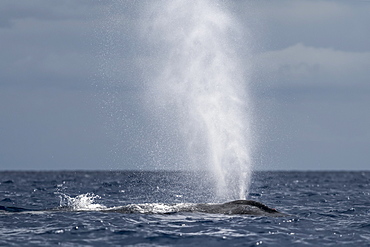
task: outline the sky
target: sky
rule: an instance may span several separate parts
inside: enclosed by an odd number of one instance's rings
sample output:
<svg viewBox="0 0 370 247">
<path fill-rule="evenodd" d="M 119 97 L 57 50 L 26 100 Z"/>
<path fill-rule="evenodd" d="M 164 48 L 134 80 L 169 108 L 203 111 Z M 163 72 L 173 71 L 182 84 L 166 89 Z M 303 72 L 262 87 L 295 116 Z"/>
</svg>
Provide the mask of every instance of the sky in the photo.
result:
<svg viewBox="0 0 370 247">
<path fill-rule="evenodd" d="M 151 14 L 147 7 L 152 1 L 52 1 L 2 0 L 0 7 L 0 170 L 117 170 L 158 169 L 151 161 L 156 155 L 151 147 L 159 136 L 152 133 L 153 119 L 144 107 L 146 85 L 150 84 L 150 75 L 155 73 L 149 64 L 155 64 L 158 51 L 151 50 L 150 38 L 142 38 L 146 35 L 143 24 Z M 254 170 L 369 170 L 370 160 L 370 28 L 370 1 L 349 1 L 283 0 L 279 1 L 222 1 L 222 6 L 239 24 L 239 31 L 245 34 L 238 49 L 248 51 L 248 56 L 240 60 L 243 66 L 252 68 L 247 79 L 254 115 L 253 127 L 256 134 L 253 161 Z M 176 162 L 176 157 L 171 157 L 170 161 Z M 156 1 L 160 6 L 164 1 Z M 160 155 L 172 155 L 165 152 Z"/>
</svg>

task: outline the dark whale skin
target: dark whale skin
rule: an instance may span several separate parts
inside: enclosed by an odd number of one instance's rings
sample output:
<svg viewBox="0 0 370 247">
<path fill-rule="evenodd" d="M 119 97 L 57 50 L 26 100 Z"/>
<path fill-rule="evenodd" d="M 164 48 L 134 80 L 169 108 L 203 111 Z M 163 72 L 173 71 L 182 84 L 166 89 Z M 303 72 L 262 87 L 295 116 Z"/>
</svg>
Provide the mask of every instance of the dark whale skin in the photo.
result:
<svg viewBox="0 0 370 247">
<path fill-rule="evenodd" d="M 152 204 L 130 204 L 125 206 L 104 210 L 102 210 L 106 212 L 129 213 L 144 213 L 151 214 L 155 213 L 164 214 L 169 214 L 185 212 L 194 213 L 222 214 L 227 215 L 241 215 L 264 216 L 284 216 L 285 214 L 279 212 L 275 209 L 269 207 L 259 202 L 251 200 L 238 200 L 224 203 L 200 203 L 178 204 L 165 204 L 166 206 L 171 207 L 171 210 L 164 212 L 156 212 L 150 209 Z"/>
<path fill-rule="evenodd" d="M 119 207 L 104 209 L 100 209 L 97 211 L 106 212 L 112 212 L 128 214 L 133 213 L 156 214 L 171 214 L 184 212 L 191 213 L 204 213 L 213 214 L 236 215 L 268 216 L 284 216 L 286 215 L 259 202 L 251 200 L 236 200 L 224 203 L 191 203 L 169 204 L 161 204 L 168 208 L 167 210 L 161 211 L 154 210 L 155 206 L 159 204 L 131 204 Z M 0 211 L 11 213 L 13 213 L 43 211 L 76 211 L 69 208 L 60 207 L 46 210 L 29 209 L 18 207 L 8 207 L 0 205 Z"/>
<path fill-rule="evenodd" d="M 219 204 L 195 204 L 191 211 L 197 212 L 232 215 L 234 214 L 255 215 L 272 215 L 279 216 L 283 215 L 275 209 L 269 207 L 259 202 L 251 200 L 238 200 Z"/>
</svg>

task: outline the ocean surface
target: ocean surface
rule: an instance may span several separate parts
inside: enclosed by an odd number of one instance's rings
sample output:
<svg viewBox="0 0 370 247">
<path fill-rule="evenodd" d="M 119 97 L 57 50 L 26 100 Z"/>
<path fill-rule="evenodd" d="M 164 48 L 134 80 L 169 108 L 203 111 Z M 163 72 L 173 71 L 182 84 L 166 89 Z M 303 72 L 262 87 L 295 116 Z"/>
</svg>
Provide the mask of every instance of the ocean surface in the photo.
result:
<svg viewBox="0 0 370 247">
<path fill-rule="evenodd" d="M 242 215 L 230 215 L 194 212 L 176 212 L 175 206 L 187 203 L 216 203 L 212 188 L 203 174 L 187 172 L 79 171 L 51 172 L 16 172 L 6 171 L 0 173 L 0 246 L 173 246 L 370 246 L 370 172 L 255 172 L 247 199 L 259 201 L 287 215 L 281 217 Z M 107 212 L 106 209 L 118 208 L 127 205 L 134 205 L 138 210 L 132 213 Z"/>
</svg>

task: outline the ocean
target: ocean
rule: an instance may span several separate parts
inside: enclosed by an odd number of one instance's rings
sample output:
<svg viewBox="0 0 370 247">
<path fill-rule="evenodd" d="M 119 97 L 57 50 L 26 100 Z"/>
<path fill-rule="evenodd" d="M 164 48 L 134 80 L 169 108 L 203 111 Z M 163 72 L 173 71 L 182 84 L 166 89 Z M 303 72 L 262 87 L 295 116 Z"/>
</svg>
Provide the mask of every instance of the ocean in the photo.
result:
<svg viewBox="0 0 370 247">
<path fill-rule="evenodd" d="M 224 214 L 197 212 L 174 212 L 174 205 L 182 205 L 188 203 L 215 203 L 212 187 L 202 173 L 183 172 L 147 171 L 53 171 L 47 172 L 3 171 L 0 175 L 0 246 L 202 246 L 370 246 L 370 171 L 358 172 L 304 172 L 266 171 L 253 173 L 248 199 L 260 202 L 281 212 L 283 216 Z M 140 209 L 130 213 L 110 212 L 106 209 L 118 208 L 127 205 L 132 205 Z"/>
</svg>

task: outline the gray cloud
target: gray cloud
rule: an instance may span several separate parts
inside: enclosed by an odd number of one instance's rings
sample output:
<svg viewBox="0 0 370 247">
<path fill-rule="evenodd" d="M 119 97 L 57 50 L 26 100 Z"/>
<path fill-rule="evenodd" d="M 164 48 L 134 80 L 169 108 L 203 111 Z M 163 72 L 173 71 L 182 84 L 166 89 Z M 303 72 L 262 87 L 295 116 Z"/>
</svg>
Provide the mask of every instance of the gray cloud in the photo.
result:
<svg viewBox="0 0 370 247">
<path fill-rule="evenodd" d="M 150 146 L 156 144 L 147 137 L 163 138 L 161 131 L 153 132 L 155 125 L 142 105 L 149 76 L 155 75 L 161 50 L 153 50 L 143 22 L 151 18 L 147 8 L 151 1 L 23 1 L 9 1 L 1 1 L 0 18 L 1 57 L 0 65 L 0 169 L 102 169 L 106 168 L 125 169 L 146 168 L 147 161 L 153 158 Z M 256 115 L 254 126 L 258 131 L 260 149 L 255 155 L 257 169 L 365 169 L 369 159 L 368 151 L 370 118 L 367 109 L 370 104 L 369 93 L 370 33 L 368 28 L 370 7 L 369 1 L 288 1 L 241 1 L 225 2 L 240 23 L 240 31 L 245 34 L 243 43 L 239 47 L 245 63 L 251 62 L 254 72 L 251 77 L 251 89 Z M 163 155 L 170 150 L 157 148 Z"/>
<path fill-rule="evenodd" d="M 53 21 L 74 20 L 84 20 L 89 19 L 91 20 L 99 18 L 100 8 L 106 8 L 107 5 L 111 4 L 111 1 L 106 1 L 103 3 L 99 1 L 94 1 L 94 2 L 83 0 L 78 0 L 74 1 L 72 0 L 53 2 L 42 0 L 36 0 L 31 2 L 26 0 L 13 1 L 11 0 L 4 0 L 2 3 L 2 7 L 0 10 L 0 26 L 11 28 L 15 26 L 19 20 L 25 20 Z"/>
<path fill-rule="evenodd" d="M 276 75 L 280 85 L 290 86 L 303 85 L 317 85 L 319 86 L 330 85 L 338 87 L 345 85 L 354 86 L 360 84 L 364 86 L 368 86 L 368 80 L 370 72 L 366 69 L 370 67 L 370 52 L 349 52 L 337 50 L 330 48 L 325 48 L 309 47 L 302 44 L 295 45 L 282 50 L 265 52 L 256 56 L 256 66 L 262 69 L 267 74 Z M 356 80 L 352 80 L 355 76 Z"/>
<path fill-rule="evenodd" d="M 366 52 L 352 52 L 340 51 L 329 48 L 321 48 L 309 47 L 301 44 L 297 44 L 285 49 L 265 52 L 258 55 L 255 61 L 258 65 L 258 81 L 268 82 L 258 94 L 257 101 L 261 104 L 265 104 L 264 114 L 272 114 L 268 127 L 264 131 L 273 141 L 266 141 L 267 155 L 277 158 L 269 163 L 282 162 L 276 167 L 285 167 L 285 169 L 308 169 L 324 167 L 328 169 L 346 169 L 350 163 L 352 169 L 361 169 L 369 157 L 363 147 L 369 145 L 370 135 L 369 129 L 370 119 L 367 109 L 369 104 L 370 85 L 367 81 L 370 77 L 369 67 L 370 53 Z M 275 128 L 270 127 L 275 124 Z"/>
<path fill-rule="evenodd" d="M 252 27 L 253 33 L 259 37 L 258 41 L 260 49 L 275 50 L 280 50 L 299 43 L 309 46 L 327 48 L 332 48 L 336 50 L 351 51 L 370 51 L 370 49 L 367 41 L 370 37 L 370 33 L 366 25 L 370 18 L 368 14 L 370 10 L 370 5 L 368 1 L 288 1 L 258 1 L 251 3 L 242 3 L 245 8 L 239 8 L 238 15 L 247 21 L 246 25 L 253 23 Z"/>
<path fill-rule="evenodd" d="M 368 14 L 370 6 L 369 2 L 363 1 L 350 2 L 346 1 L 294 1 L 274 2 L 260 1 L 246 6 L 252 10 L 252 16 L 258 20 L 250 27 L 258 44 L 254 48 L 255 52 L 253 58 L 255 69 L 253 77 L 253 94 L 261 127 L 257 124 L 260 134 L 260 167 L 280 169 L 363 169 L 369 158 L 363 146 L 369 146 L 369 130 L 370 118 L 366 111 L 370 101 L 368 96 L 370 92 L 369 53 L 370 47 L 368 41 L 370 33 L 365 23 L 370 22 Z M 244 17 L 245 26 L 254 21 Z"/>
</svg>

